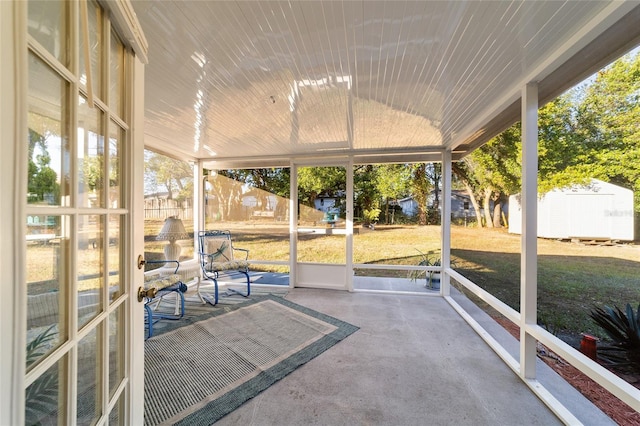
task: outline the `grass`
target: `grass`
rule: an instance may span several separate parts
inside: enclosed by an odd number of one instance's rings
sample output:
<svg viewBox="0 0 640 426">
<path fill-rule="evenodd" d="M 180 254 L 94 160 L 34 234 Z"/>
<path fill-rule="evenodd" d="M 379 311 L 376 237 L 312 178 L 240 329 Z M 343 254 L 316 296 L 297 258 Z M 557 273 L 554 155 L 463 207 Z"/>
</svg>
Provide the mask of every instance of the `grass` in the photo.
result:
<svg viewBox="0 0 640 426">
<path fill-rule="evenodd" d="M 589 312 L 596 306 L 609 305 L 623 306 L 627 303 L 638 303 L 640 299 L 640 247 L 636 245 L 610 246 L 593 246 L 561 241 L 538 239 L 538 317 L 541 324 L 556 334 L 573 334 L 586 333 L 602 335 L 589 316 Z M 452 228 L 452 255 L 456 260 L 457 270 L 513 308 L 519 311 L 520 285 L 520 237 L 501 230 L 492 230 L 468 228 Z"/>
<path fill-rule="evenodd" d="M 595 306 L 637 304 L 640 300 L 640 247 L 636 245 L 608 246 L 592 246 L 560 241 L 539 239 L 538 244 L 538 321 L 551 332 L 560 335 L 578 335 L 582 333 L 603 335 L 588 315 Z M 459 272 L 513 308 L 519 311 L 520 297 L 520 235 L 509 234 L 506 230 L 452 227 L 452 258 Z M 417 250 L 427 253 L 440 248 L 440 228 L 435 226 L 378 226 L 375 231 L 361 232 L 354 235 L 354 263 L 402 265 L 417 265 L 421 258 Z M 288 261 L 289 230 L 286 224 L 275 226 L 268 224 L 223 224 L 227 228 L 232 229 L 236 245 L 251 249 L 251 259 Z M 305 236 L 298 242 L 299 260 L 324 263 L 339 262 L 345 258 L 344 236 Z M 357 275 L 407 277 L 407 272 L 386 270 L 357 270 Z"/>
<path fill-rule="evenodd" d="M 594 246 L 540 239 L 538 243 L 538 317 L 541 324 L 556 334 L 573 334 L 586 333 L 603 335 L 588 315 L 595 306 L 625 306 L 628 302 L 635 306 L 640 302 L 640 245 Z M 509 234 L 504 230 L 452 227 L 452 258 L 459 272 L 518 311 L 520 299 L 520 236 Z M 440 226 L 377 226 L 375 232 L 360 228 L 353 238 L 354 263 L 389 265 L 417 265 L 421 259 L 419 251 L 426 253 L 440 248 Z M 215 223 L 207 225 L 207 229 L 231 229 L 235 246 L 250 249 L 250 259 L 289 262 L 289 226 L 287 222 L 254 221 L 242 223 Z M 306 235 L 298 241 L 299 261 L 324 263 L 345 262 L 345 236 Z M 28 246 L 28 282 L 51 280 L 55 274 L 56 256 L 60 256 L 60 248 L 54 245 Z M 145 221 L 145 253 L 160 256 L 165 243 L 154 239 L 162 225 L 162 221 Z M 78 251 L 78 263 L 83 271 L 94 271 L 97 253 L 93 248 Z M 356 270 L 357 275 L 407 277 L 407 271 Z M 193 251 L 191 241 L 181 241 L 183 259 L 191 258 Z M 288 265 L 258 265 L 261 270 L 288 272 Z M 116 247 L 110 246 L 108 259 L 116 261 Z M 85 281 L 81 289 L 97 286 L 99 282 Z M 35 289 L 37 293 L 53 289 Z"/>
</svg>

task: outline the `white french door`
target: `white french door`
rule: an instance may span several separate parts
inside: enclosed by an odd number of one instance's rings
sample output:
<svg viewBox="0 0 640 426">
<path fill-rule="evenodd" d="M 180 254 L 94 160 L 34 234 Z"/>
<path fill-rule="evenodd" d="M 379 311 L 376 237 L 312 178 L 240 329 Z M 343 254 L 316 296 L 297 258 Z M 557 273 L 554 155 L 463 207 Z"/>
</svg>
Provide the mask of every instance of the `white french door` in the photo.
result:
<svg viewBox="0 0 640 426">
<path fill-rule="evenodd" d="M 19 366 L 20 376 L 10 386 L 3 384 L 2 395 L 10 387 L 21 394 L 13 399 L 11 421 L 27 424 L 129 424 L 142 422 L 141 404 L 143 379 L 140 356 L 144 329 L 142 310 L 136 299 L 134 282 L 141 282 L 141 273 L 135 267 L 134 252 L 142 247 L 142 237 L 134 233 L 134 221 L 140 216 L 136 208 L 142 195 L 142 169 L 135 160 L 142 161 L 142 138 L 134 135 L 133 122 L 142 118 L 134 98 L 134 76 L 143 70 L 141 63 L 124 43 L 112 24 L 111 13 L 94 0 L 75 1 L 17 1 L 2 11 L 11 10 L 13 38 L 27 50 L 15 55 L 12 64 L 18 72 L 12 76 L 21 87 L 14 99 L 18 110 L 15 128 L 22 140 L 14 142 L 16 157 L 24 160 L 15 166 L 16 173 L 26 177 L 26 186 L 15 186 L 15 201 L 21 206 L 13 212 L 12 221 L 22 224 L 21 240 L 14 245 L 22 248 L 10 254 L 21 268 L 12 275 L 20 279 L 12 291 L 18 303 L 13 310 L 13 365 Z"/>
</svg>

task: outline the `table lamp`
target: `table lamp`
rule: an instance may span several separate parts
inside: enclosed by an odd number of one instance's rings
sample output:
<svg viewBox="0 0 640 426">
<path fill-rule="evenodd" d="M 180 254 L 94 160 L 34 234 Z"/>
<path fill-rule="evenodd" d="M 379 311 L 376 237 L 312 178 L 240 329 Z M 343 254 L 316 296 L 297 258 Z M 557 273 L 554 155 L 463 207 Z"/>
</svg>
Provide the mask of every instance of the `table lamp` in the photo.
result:
<svg viewBox="0 0 640 426">
<path fill-rule="evenodd" d="M 180 245 L 176 244 L 176 240 L 182 240 L 191 238 L 188 233 L 187 233 L 181 220 L 174 216 L 173 216 L 166 219 L 162 228 L 156 239 L 162 241 L 170 241 L 164 248 L 165 260 L 179 260 L 181 249 Z"/>
</svg>

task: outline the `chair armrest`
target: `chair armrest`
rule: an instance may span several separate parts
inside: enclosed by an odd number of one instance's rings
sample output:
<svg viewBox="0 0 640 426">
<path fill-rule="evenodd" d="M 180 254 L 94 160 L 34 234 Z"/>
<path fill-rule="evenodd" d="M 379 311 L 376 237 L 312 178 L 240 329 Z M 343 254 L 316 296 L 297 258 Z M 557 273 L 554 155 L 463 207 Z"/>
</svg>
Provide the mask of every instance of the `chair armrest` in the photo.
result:
<svg viewBox="0 0 640 426">
<path fill-rule="evenodd" d="M 247 249 L 231 247 L 236 251 L 241 251 L 245 252 L 245 259 L 243 260 L 247 260 L 248 258 L 249 250 Z"/>
<path fill-rule="evenodd" d="M 176 267 L 173 273 L 176 274 L 180 266 L 180 265 L 179 261 L 175 260 L 147 260 L 146 259 L 145 264 L 162 264 L 175 263 Z"/>
</svg>

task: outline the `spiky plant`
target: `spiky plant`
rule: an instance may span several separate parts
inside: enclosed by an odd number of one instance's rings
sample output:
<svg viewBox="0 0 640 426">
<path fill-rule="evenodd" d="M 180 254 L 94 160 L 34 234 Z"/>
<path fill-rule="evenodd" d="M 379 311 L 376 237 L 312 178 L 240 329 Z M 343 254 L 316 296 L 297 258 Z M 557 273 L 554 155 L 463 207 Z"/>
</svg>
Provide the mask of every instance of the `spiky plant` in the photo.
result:
<svg viewBox="0 0 640 426">
<path fill-rule="evenodd" d="M 426 254 L 421 251 L 416 249 L 421 255 L 421 259 L 417 266 L 441 266 L 441 261 L 440 257 L 435 251 L 430 251 Z M 407 277 L 414 281 L 424 277 L 428 286 L 432 288 L 433 285 L 434 273 L 433 271 L 416 270 L 410 270 Z"/>
<path fill-rule="evenodd" d="M 629 303 L 624 311 L 617 307 L 612 307 L 606 306 L 602 308 L 597 307 L 592 311 L 590 315 L 595 322 L 602 328 L 611 341 L 606 343 L 598 348 L 598 357 L 613 368 L 624 373 L 640 373 L 640 304 L 635 312 Z"/>
</svg>

